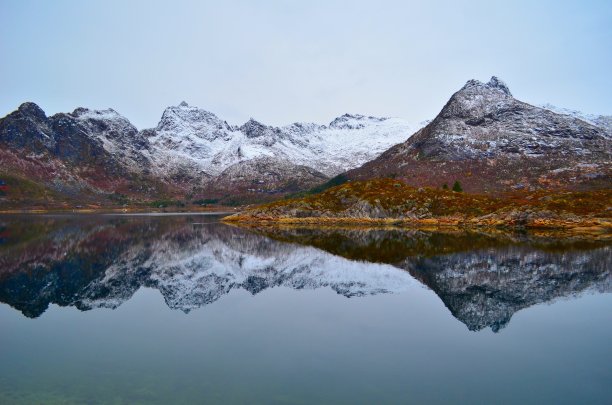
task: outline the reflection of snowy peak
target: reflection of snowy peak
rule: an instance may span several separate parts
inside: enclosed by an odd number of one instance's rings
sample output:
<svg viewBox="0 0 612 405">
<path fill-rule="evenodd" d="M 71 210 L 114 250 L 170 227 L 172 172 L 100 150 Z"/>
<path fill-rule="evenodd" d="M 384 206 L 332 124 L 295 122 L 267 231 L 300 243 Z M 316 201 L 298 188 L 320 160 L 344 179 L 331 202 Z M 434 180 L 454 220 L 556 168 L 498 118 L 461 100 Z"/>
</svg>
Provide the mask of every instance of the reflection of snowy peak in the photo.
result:
<svg viewBox="0 0 612 405">
<path fill-rule="evenodd" d="M 511 247 L 496 252 L 478 251 L 455 255 L 441 256 L 415 262 L 406 263 L 412 274 L 424 282 L 435 291 L 452 313 L 471 330 L 478 330 L 489 327 L 496 332 L 507 325 L 514 313 L 524 308 L 544 302 L 549 302 L 561 297 L 566 297 L 589 291 L 612 292 L 612 274 L 609 269 L 612 250 L 608 247 L 592 251 L 576 252 L 557 254 L 542 252 L 531 252 L 519 247 Z"/>
<path fill-rule="evenodd" d="M 132 297 L 139 288 L 146 287 L 159 290 L 169 307 L 187 312 L 213 302 L 235 289 L 243 289 L 253 294 L 277 286 L 298 289 L 330 288 L 339 294 L 350 297 L 398 292 L 411 288 L 419 281 L 431 288 L 454 315 L 472 331 L 490 327 L 496 331 L 506 326 L 515 312 L 533 305 L 589 291 L 612 292 L 612 249 L 605 241 L 560 239 L 538 236 L 475 232 L 432 233 L 419 230 L 398 229 L 394 230 L 262 228 L 248 231 L 215 223 L 202 224 L 193 222 L 209 222 L 207 217 L 174 216 L 157 218 L 137 217 L 77 219 L 62 217 L 51 219 L 30 218 L 25 220 L 29 228 L 36 230 L 40 237 L 17 243 L 11 240 L 12 230 L 23 225 L 0 223 L 0 231 L 6 229 L 10 239 L 6 249 L 0 249 L 0 301 L 9 304 L 29 317 L 39 317 L 51 303 L 86 310 L 94 308 L 117 308 Z"/>
<path fill-rule="evenodd" d="M 559 239 L 552 235 L 507 234 L 479 232 L 463 233 L 454 231 L 435 234 L 418 230 L 403 229 L 389 230 L 327 229 L 323 230 L 305 229 L 263 228 L 259 231 L 271 237 L 290 242 L 312 244 L 345 257 L 354 258 L 366 258 L 371 261 L 389 263 L 404 269 L 435 292 L 455 317 L 465 324 L 471 330 L 480 330 L 487 327 L 497 331 L 507 325 L 514 313 L 530 306 L 591 291 L 612 292 L 612 248 L 604 242 L 588 239 L 577 244 L 571 239 Z"/>
<path fill-rule="evenodd" d="M 410 275 L 391 266 L 351 261 L 313 248 L 287 245 L 258 236 L 231 232 L 221 236 L 205 234 L 186 243 L 181 240 L 164 239 L 153 243 L 150 247 L 150 255 L 144 258 L 139 245 L 127 251 L 118 262 L 107 269 L 103 278 L 94 282 L 88 286 L 80 303 L 84 308 L 105 307 L 116 307 L 132 295 L 136 286 L 142 285 L 159 289 L 170 308 L 188 311 L 213 302 L 233 289 L 244 289 L 254 294 L 271 287 L 282 286 L 298 289 L 311 289 L 328 287 L 347 297 L 402 291 L 415 282 Z M 101 297 L 100 291 L 107 293 Z"/>
<path fill-rule="evenodd" d="M 388 265 L 353 261 L 313 248 L 279 242 L 269 238 L 219 224 L 211 224 L 203 226 L 192 225 L 190 218 L 167 218 L 156 221 L 134 219 L 114 221 L 97 219 L 83 228 L 76 227 L 70 222 L 57 224 L 40 239 L 29 245 L 21 253 L 8 251 L 0 255 L 0 301 L 10 304 L 28 316 L 35 317 L 44 312 L 50 303 L 86 310 L 94 308 L 116 308 L 129 299 L 141 287 L 155 288 L 160 291 L 169 307 L 187 312 L 213 302 L 234 289 L 244 289 L 254 294 L 269 288 L 281 286 L 297 289 L 311 289 L 327 287 L 347 297 L 360 296 L 401 291 L 416 282 L 407 272 Z"/>
</svg>

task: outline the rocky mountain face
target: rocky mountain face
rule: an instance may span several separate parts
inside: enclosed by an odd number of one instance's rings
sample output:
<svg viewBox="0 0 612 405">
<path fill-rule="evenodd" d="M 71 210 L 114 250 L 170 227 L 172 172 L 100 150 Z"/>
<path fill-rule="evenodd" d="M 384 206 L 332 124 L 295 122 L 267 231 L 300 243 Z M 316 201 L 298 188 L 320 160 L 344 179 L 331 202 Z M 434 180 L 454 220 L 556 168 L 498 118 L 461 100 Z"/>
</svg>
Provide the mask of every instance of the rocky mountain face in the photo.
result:
<svg viewBox="0 0 612 405">
<path fill-rule="evenodd" d="M 377 158 L 357 169 L 349 171 L 349 178 L 360 179 L 390 176 L 400 178 L 412 185 L 438 187 L 459 180 L 467 192 L 493 192 L 523 189 L 558 188 L 583 189 L 597 187 L 610 187 L 612 171 L 612 138 L 608 129 L 569 114 L 559 114 L 548 109 L 533 106 L 515 99 L 506 85 L 494 76 L 487 84 L 472 79 L 461 89 L 453 95 L 436 118 L 406 141 L 391 148 Z"/>
<path fill-rule="evenodd" d="M 392 145 L 403 141 L 415 128 L 400 119 L 345 115 L 334 120 L 328 125 L 297 123 L 284 127 L 267 126 L 252 119 L 241 126 L 232 126 L 212 113 L 183 103 L 165 110 L 157 127 L 139 131 L 124 117 L 111 109 L 98 111 L 79 108 L 68 114 L 61 113 L 49 117 L 34 103 L 25 103 L 16 111 L 0 120 L 0 163 L 4 173 L 16 174 L 62 193 L 74 194 L 87 193 L 101 197 L 111 194 L 122 194 L 141 197 L 183 196 L 204 197 L 250 196 L 254 199 L 307 189 L 323 182 L 337 174 L 371 160 Z"/>
<path fill-rule="evenodd" d="M 612 137 L 612 116 L 606 115 L 587 114 L 580 111 L 571 109 L 558 107 L 549 103 L 539 106 L 558 114 L 565 115 L 576 118 L 596 126 L 605 130 L 608 136 L 608 137 Z"/>
<path fill-rule="evenodd" d="M 276 287 L 299 289 L 329 288 L 348 298 L 402 292 L 422 283 L 437 294 L 453 315 L 471 330 L 479 330 L 490 326 L 495 332 L 506 326 L 515 312 L 533 305 L 590 291 L 612 292 L 611 250 L 608 242 L 589 239 L 558 239 L 551 235 L 540 235 L 450 231 L 446 233 L 410 229 L 310 228 L 263 227 L 246 230 L 217 223 L 201 223 L 192 217 L 155 218 L 137 217 L 123 218 L 93 217 L 86 220 L 67 217 L 46 217 L 0 222 L 0 301 L 8 304 L 30 317 L 38 317 L 52 304 L 75 307 L 81 310 L 118 307 L 131 298 L 138 289 L 145 287 L 159 290 L 169 308 L 187 312 L 212 303 L 234 290 L 241 289 L 254 294 Z M 39 236 L 32 240 L 32 232 Z"/>
<path fill-rule="evenodd" d="M 19 175 L 27 179 L 37 181 L 59 192 L 69 195 L 82 196 L 117 192 L 138 194 L 143 196 L 160 194 L 165 189 L 148 174 L 149 159 L 141 151 L 148 143 L 146 138 L 126 119 L 113 110 L 94 111 L 80 108 L 71 113 L 61 113 L 48 117 L 35 103 L 24 103 L 14 112 L 0 120 L 0 176 Z"/>
</svg>

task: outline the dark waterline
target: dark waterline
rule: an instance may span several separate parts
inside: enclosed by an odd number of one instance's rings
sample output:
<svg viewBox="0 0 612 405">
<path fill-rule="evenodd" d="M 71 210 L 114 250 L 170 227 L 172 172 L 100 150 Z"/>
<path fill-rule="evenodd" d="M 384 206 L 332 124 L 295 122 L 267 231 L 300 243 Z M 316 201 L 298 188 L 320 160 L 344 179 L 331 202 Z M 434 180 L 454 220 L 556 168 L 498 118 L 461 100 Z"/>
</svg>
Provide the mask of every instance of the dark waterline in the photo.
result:
<svg viewBox="0 0 612 405">
<path fill-rule="evenodd" d="M 612 246 L 606 241 L 558 238 L 553 235 L 506 234 L 483 232 L 397 230 L 261 228 L 247 230 L 219 223 L 212 216 L 0 216 L 0 302 L 0 403 L 120 403 L 522 403 L 611 403 L 612 294 Z"/>
</svg>

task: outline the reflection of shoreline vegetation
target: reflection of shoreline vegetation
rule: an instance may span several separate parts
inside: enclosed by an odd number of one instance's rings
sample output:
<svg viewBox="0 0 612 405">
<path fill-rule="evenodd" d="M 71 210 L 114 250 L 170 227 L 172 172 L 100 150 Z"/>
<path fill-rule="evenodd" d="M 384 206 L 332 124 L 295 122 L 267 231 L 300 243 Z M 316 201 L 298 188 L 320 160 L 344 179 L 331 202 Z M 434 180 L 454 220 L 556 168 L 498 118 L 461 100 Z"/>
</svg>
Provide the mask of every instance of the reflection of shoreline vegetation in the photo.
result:
<svg viewBox="0 0 612 405">
<path fill-rule="evenodd" d="M 610 239 L 599 239 L 586 235 L 569 235 L 565 232 L 550 231 L 546 232 L 510 232 L 498 229 L 465 230 L 458 228 L 449 228 L 409 229 L 397 227 L 367 227 L 339 226 L 317 227 L 261 225 L 238 225 L 261 235 L 281 242 L 312 246 L 348 259 L 393 264 L 410 257 L 428 257 L 472 251 L 514 246 L 522 246 L 548 253 L 555 253 L 571 251 L 583 251 L 601 248 L 610 245 Z"/>
</svg>

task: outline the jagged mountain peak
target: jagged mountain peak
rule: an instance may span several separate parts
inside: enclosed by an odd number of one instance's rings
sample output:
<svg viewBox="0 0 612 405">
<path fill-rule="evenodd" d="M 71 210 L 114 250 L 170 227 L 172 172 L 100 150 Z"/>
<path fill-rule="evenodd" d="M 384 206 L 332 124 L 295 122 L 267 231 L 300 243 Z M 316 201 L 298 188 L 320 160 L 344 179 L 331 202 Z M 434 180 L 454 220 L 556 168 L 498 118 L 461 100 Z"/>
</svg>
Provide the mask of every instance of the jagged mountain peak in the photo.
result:
<svg viewBox="0 0 612 405">
<path fill-rule="evenodd" d="M 253 138 L 260 137 L 264 135 L 268 134 L 274 131 L 274 128 L 268 126 L 258 121 L 251 117 L 247 122 L 238 129 L 243 132 L 248 138 Z"/>
<path fill-rule="evenodd" d="M 374 123 L 381 122 L 387 120 L 387 118 L 383 118 L 370 116 L 366 116 L 361 114 L 352 114 L 346 113 L 341 116 L 334 119 L 329 125 L 330 128 L 343 129 L 357 129 L 362 128 L 369 124 Z"/>
<path fill-rule="evenodd" d="M 509 96 L 513 96 L 512 95 L 508 87 L 504 81 L 495 76 L 492 76 L 490 80 L 487 84 L 488 87 L 499 89 L 505 93 Z"/>
<path fill-rule="evenodd" d="M 126 118 L 113 109 L 109 108 L 101 110 L 95 110 L 83 107 L 79 107 L 74 110 L 70 115 L 75 118 L 83 120 L 88 120 L 90 119 L 95 120 L 112 121 L 119 120 L 129 122 Z"/>
<path fill-rule="evenodd" d="M 180 133 L 187 133 L 196 132 L 196 133 L 207 132 L 216 129 L 229 129 L 229 125 L 219 118 L 212 112 L 190 105 L 183 101 L 177 106 L 171 106 L 166 108 L 163 113 L 161 119 L 156 128 L 157 131 L 170 131 Z"/>
<path fill-rule="evenodd" d="M 440 117 L 445 118 L 454 118 L 481 120 L 483 116 L 490 114 L 497 110 L 503 110 L 507 106 L 517 101 L 513 97 L 507 85 L 497 77 L 493 76 L 489 82 L 485 83 L 474 79 L 468 80 L 460 90 L 453 94 L 440 113 Z"/>
<path fill-rule="evenodd" d="M 24 102 L 18 107 L 18 111 L 27 116 L 35 118 L 39 120 L 45 120 L 47 117 L 45 113 L 36 103 L 32 102 Z"/>
<path fill-rule="evenodd" d="M 475 79 L 468 80 L 459 93 L 463 93 L 467 92 L 472 93 L 491 92 L 500 93 L 509 97 L 513 97 L 507 85 L 502 80 L 495 76 L 492 76 L 488 83 L 484 83 Z"/>
</svg>

